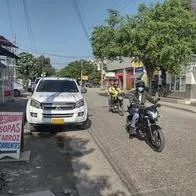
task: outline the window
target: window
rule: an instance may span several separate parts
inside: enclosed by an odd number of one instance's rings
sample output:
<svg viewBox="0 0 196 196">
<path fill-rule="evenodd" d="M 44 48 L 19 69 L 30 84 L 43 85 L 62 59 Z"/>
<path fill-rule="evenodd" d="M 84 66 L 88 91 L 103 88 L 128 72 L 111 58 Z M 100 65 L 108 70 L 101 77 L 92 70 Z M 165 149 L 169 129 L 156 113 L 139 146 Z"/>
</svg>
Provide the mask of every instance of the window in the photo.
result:
<svg viewBox="0 0 196 196">
<path fill-rule="evenodd" d="M 176 76 L 171 76 L 170 90 L 171 89 L 173 91 L 177 91 L 184 92 L 185 90 L 186 81 L 185 79 L 185 75 L 180 75 L 180 76 L 178 75 L 174 75 Z"/>
<path fill-rule="evenodd" d="M 63 80 L 41 80 L 37 88 L 36 92 L 79 92 L 77 85 L 75 81 Z"/>
</svg>

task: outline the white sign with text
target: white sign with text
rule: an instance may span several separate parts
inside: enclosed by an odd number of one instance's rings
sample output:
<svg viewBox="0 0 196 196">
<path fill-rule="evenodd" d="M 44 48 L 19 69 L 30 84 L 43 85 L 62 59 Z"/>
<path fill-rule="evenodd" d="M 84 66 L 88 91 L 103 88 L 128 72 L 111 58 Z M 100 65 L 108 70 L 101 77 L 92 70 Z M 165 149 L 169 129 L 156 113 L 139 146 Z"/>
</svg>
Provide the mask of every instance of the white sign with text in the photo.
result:
<svg viewBox="0 0 196 196">
<path fill-rule="evenodd" d="M 10 157 L 18 159 L 20 158 L 20 154 L 21 140 L 22 127 L 23 113 L 19 112 L 0 112 L 0 159 L 6 157 Z"/>
</svg>

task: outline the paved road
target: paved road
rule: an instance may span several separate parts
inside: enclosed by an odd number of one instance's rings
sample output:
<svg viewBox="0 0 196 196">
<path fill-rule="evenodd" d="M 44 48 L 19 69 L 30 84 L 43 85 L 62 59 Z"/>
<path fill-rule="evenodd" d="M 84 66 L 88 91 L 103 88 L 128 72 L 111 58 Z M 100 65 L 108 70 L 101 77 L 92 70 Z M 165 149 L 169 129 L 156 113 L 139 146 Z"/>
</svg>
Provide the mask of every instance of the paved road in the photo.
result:
<svg viewBox="0 0 196 196">
<path fill-rule="evenodd" d="M 93 123 L 90 132 L 100 146 L 110 162 L 114 164 L 114 167 L 121 177 L 127 184 L 132 195 L 196 195 L 196 190 L 195 186 L 196 182 L 196 135 L 195 128 L 196 124 L 195 122 L 196 118 L 195 114 L 165 107 L 160 108 L 162 116 L 159 123 L 163 128 L 166 141 L 164 152 L 160 153 L 154 152 L 146 143 L 137 139 L 129 139 L 124 126 L 126 117 L 121 117 L 116 114 L 110 113 L 108 112 L 107 103 L 107 98 L 103 96 L 98 96 L 98 91 L 94 89 L 88 89 L 87 98 L 92 121 Z"/>
<path fill-rule="evenodd" d="M 90 129 L 86 131 L 79 131 L 70 127 L 65 129 L 66 132 L 62 132 L 56 135 L 45 134 L 41 135 L 25 136 L 25 148 L 32 151 L 30 164 L 12 163 L 1 164 L 0 169 L 4 170 L 8 179 L 7 186 L 4 195 L 9 195 L 8 191 L 18 194 L 26 193 L 41 190 L 50 190 L 57 195 L 65 195 L 64 189 L 69 190 L 75 195 L 98 195 L 111 195 L 124 196 L 137 195 L 148 196 L 171 195 L 185 195 L 187 196 L 196 195 L 196 189 L 194 186 L 196 183 L 196 151 L 195 114 L 183 111 L 163 107 L 160 109 L 162 116 L 160 120 L 160 124 L 163 128 L 166 141 L 165 150 L 161 153 L 154 152 L 145 142 L 134 139 L 130 140 L 124 126 L 126 116 L 122 117 L 108 112 L 107 103 L 107 98 L 99 95 L 97 89 L 88 89 L 88 93 L 85 95 L 88 102 L 92 125 Z M 8 105 L 7 111 L 23 111 L 26 103 L 26 99 L 21 99 L 13 103 Z M 125 183 L 130 192 L 130 195 L 122 184 Z"/>
</svg>

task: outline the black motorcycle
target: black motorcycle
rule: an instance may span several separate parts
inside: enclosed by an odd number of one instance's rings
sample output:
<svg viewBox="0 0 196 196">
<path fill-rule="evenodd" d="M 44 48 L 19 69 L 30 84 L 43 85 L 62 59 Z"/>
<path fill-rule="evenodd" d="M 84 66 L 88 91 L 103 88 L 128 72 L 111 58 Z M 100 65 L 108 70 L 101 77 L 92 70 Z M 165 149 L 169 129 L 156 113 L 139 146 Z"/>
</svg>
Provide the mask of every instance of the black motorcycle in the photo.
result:
<svg viewBox="0 0 196 196">
<path fill-rule="evenodd" d="M 129 114 L 127 117 L 127 121 L 126 128 L 129 133 L 130 130 L 131 122 L 133 115 L 133 108 L 137 110 L 139 115 L 139 118 L 136 124 L 136 129 L 137 135 L 138 135 L 146 140 L 146 142 L 150 145 L 152 149 L 158 152 L 162 152 L 163 148 L 164 148 L 165 142 L 164 136 L 162 130 L 162 129 L 158 124 L 157 126 L 158 117 L 160 117 L 159 113 L 157 108 L 162 106 L 159 104 L 155 104 L 149 107 L 145 107 L 145 106 L 139 103 L 130 103 L 130 106 L 128 106 L 128 110 Z"/>
<path fill-rule="evenodd" d="M 123 98 L 122 94 L 120 94 L 116 97 L 112 97 L 112 103 L 111 110 L 113 113 L 117 113 L 121 116 L 124 116 L 123 102 Z"/>
</svg>

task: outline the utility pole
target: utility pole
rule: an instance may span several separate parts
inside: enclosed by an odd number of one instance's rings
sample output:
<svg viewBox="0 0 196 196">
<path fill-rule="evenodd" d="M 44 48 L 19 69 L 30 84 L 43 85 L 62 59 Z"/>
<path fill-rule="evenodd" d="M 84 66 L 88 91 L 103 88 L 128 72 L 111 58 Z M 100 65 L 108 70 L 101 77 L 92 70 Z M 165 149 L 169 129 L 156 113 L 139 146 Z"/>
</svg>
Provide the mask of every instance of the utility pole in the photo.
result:
<svg viewBox="0 0 196 196">
<path fill-rule="evenodd" d="M 83 72 L 83 60 L 81 60 L 81 79 L 80 80 L 82 86 L 82 82 Z"/>
<path fill-rule="evenodd" d="M 43 66 L 44 60 L 44 56 L 42 54 L 42 77 L 44 77 Z"/>
<path fill-rule="evenodd" d="M 101 90 L 103 87 L 103 63 L 104 65 L 103 60 L 101 60 L 100 68 L 101 72 Z"/>
</svg>

